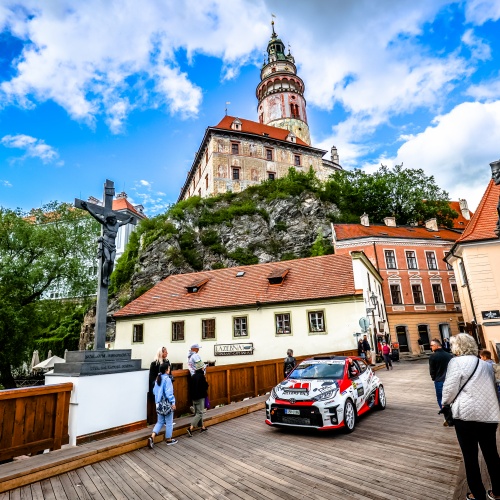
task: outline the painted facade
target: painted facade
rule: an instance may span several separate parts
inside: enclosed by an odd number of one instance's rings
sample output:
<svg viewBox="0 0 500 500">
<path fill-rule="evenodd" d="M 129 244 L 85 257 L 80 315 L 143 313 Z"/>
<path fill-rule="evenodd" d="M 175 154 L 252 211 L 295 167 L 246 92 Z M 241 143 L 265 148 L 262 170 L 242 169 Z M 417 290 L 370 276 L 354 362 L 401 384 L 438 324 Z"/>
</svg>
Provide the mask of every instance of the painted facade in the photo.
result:
<svg viewBox="0 0 500 500">
<path fill-rule="evenodd" d="M 364 216 L 363 224 L 334 224 L 334 245 L 336 254 L 347 254 L 353 251 L 363 251 L 378 270 L 383 279 L 382 289 L 387 307 L 387 315 L 390 326 L 389 333 L 393 341 L 398 341 L 402 352 L 411 352 L 416 354 L 420 352 L 418 341 L 419 337 L 424 338 L 426 351 L 430 349 L 429 343 L 432 338 L 443 338 L 463 331 L 464 319 L 462 314 L 457 281 L 453 268 L 444 262 L 444 258 L 460 235 L 457 231 L 437 227 L 434 221 L 429 221 L 428 227 L 396 226 L 393 218 L 388 218 L 387 225 L 369 225 L 368 217 Z"/>
<path fill-rule="evenodd" d="M 447 257 L 447 261 L 453 268 L 457 277 L 458 289 L 463 309 L 463 315 L 467 332 L 474 336 L 480 345 L 496 354 L 497 360 L 500 355 L 500 274 L 499 270 L 500 254 L 500 240 L 495 232 L 498 216 L 497 211 L 500 195 L 500 185 L 496 185 L 491 180 L 475 213 L 465 231 L 452 248 Z"/>
<path fill-rule="evenodd" d="M 267 56 L 261 71 L 261 80 L 256 89 L 258 122 L 226 115 L 216 127 L 208 127 L 178 199 L 183 200 L 191 196 L 206 197 L 230 191 L 239 192 L 252 185 L 285 176 L 291 167 L 301 171 L 308 171 L 311 167 L 319 179 L 324 180 L 333 172 L 341 169 L 337 148 L 332 147 L 330 159 L 323 158 L 328 151 L 312 147 L 307 119 L 304 81 L 297 75 L 294 59 L 289 50 L 286 56 L 283 42 L 277 36 L 273 28 L 273 32 L 267 48 Z"/>
<path fill-rule="evenodd" d="M 277 263 L 262 264 L 183 275 L 171 276 L 116 314 L 116 335 L 115 348 L 131 348 L 133 358 L 141 358 L 146 369 L 159 346 L 167 345 L 170 362 L 186 365 L 187 351 L 194 342 L 203 345 L 200 353 L 205 362 L 215 361 L 219 364 L 231 364 L 285 357 L 287 349 L 292 348 L 297 355 L 355 349 L 360 317 L 365 317 L 370 298 L 370 290 L 376 291 L 381 309 L 386 313 L 382 295 L 378 295 L 382 278 L 363 253 L 359 252 L 349 256 L 327 256 Z M 282 284 L 269 284 L 269 278 L 284 275 Z M 195 294 L 186 292 L 186 288 L 197 283 L 202 283 Z M 249 353 L 245 355 L 233 354 L 238 350 Z M 231 355 L 217 355 L 228 351 Z M 137 337 L 138 327 L 142 336 Z"/>
</svg>

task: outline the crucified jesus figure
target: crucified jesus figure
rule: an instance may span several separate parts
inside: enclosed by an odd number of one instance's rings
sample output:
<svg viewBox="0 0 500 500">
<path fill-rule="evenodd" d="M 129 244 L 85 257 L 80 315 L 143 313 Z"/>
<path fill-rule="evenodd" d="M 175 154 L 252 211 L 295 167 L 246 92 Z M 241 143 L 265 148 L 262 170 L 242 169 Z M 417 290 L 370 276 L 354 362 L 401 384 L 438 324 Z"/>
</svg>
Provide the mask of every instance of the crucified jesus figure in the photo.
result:
<svg viewBox="0 0 500 500">
<path fill-rule="evenodd" d="M 101 224 L 103 228 L 103 234 L 98 240 L 99 244 L 98 257 L 102 262 L 102 283 L 105 287 L 109 285 L 109 279 L 113 270 L 116 253 L 116 246 L 115 242 L 118 231 L 120 227 L 133 222 L 134 218 L 133 216 L 124 221 L 118 221 L 115 215 L 111 213 L 107 215 L 102 215 L 95 212 L 92 209 L 85 201 L 81 201 L 81 207 L 89 212 L 91 216 Z"/>
</svg>

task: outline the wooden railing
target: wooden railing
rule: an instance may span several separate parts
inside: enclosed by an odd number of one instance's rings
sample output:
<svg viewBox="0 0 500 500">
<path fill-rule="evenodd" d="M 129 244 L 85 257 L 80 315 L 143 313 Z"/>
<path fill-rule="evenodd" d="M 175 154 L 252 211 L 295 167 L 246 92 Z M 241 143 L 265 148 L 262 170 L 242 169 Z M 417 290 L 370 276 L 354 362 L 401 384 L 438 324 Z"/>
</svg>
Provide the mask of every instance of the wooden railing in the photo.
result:
<svg viewBox="0 0 500 500">
<path fill-rule="evenodd" d="M 283 379 L 283 370 L 284 358 L 217 366 L 207 368 L 207 380 L 209 384 L 209 400 L 212 408 L 218 405 L 241 401 L 246 398 L 259 396 L 268 392 Z M 172 372 L 175 379 L 174 386 L 174 392 L 176 399 L 176 417 L 188 412 L 192 403 L 188 397 L 189 370 L 178 370 Z M 352 350 L 337 352 L 316 354 L 319 355 L 334 355 L 356 356 L 358 351 Z M 297 363 L 314 355 L 296 357 Z"/>
<path fill-rule="evenodd" d="M 71 392 L 73 387 L 72 382 L 47 386 L 24 388 L 0 391 L 0 462 L 25 454 L 35 454 L 46 449 L 56 450 L 69 442 L 68 427 L 69 405 Z"/>
</svg>

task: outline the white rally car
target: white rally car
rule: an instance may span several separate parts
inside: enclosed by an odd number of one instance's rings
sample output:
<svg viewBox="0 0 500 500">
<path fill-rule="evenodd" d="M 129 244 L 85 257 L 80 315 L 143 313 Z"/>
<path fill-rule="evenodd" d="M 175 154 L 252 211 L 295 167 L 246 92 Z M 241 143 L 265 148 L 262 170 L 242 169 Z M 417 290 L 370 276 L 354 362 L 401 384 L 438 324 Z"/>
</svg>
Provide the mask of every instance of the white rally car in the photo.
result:
<svg viewBox="0 0 500 500">
<path fill-rule="evenodd" d="M 295 367 L 288 377 L 271 390 L 271 394 L 266 403 L 266 424 L 273 426 L 288 426 L 314 428 L 320 430 L 327 430 L 345 427 L 346 432 L 351 432 L 355 429 L 356 418 L 372 408 L 386 409 L 386 398 L 384 388 L 380 380 L 362 358 L 339 356 L 329 356 L 327 357 L 316 357 L 305 360 Z"/>
</svg>

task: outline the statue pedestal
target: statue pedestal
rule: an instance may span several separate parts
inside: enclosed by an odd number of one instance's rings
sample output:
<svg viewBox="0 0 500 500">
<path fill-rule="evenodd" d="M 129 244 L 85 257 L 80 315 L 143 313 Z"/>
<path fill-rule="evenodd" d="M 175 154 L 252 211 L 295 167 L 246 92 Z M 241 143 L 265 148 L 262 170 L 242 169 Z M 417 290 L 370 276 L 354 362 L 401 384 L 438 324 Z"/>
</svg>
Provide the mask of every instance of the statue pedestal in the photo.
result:
<svg viewBox="0 0 500 500">
<path fill-rule="evenodd" d="M 147 425 L 146 419 L 149 370 L 140 370 L 89 376 L 74 376 L 62 375 L 55 373 L 46 375 L 44 384 L 49 385 L 67 382 L 73 382 L 73 390 L 71 396 L 69 414 L 69 444 L 73 445 L 85 438 L 104 437 L 124 432 Z"/>
</svg>

